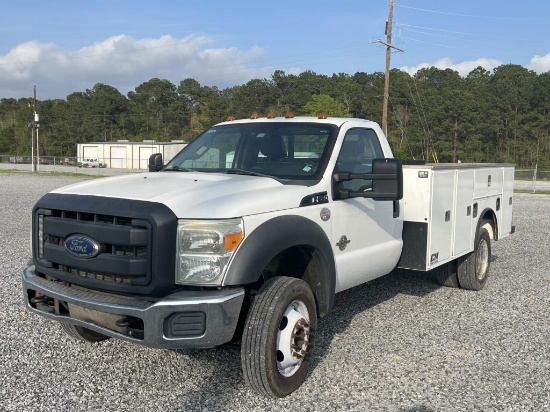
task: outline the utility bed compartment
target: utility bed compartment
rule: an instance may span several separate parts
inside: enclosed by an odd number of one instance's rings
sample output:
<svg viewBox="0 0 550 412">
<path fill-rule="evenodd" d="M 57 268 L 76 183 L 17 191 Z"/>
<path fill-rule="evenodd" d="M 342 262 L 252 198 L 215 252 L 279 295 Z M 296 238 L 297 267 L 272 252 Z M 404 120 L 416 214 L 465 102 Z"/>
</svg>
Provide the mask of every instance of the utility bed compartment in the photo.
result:
<svg viewBox="0 0 550 412">
<path fill-rule="evenodd" d="M 427 164 L 423 165 L 404 165 L 403 170 L 403 201 L 404 215 L 403 238 L 403 252 L 397 267 L 424 271 L 432 269 L 468 253 L 473 250 L 478 221 L 488 208 L 494 211 L 497 223 L 495 239 L 504 238 L 512 232 L 512 213 L 514 165 L 506 164 Z"/>
</svg>

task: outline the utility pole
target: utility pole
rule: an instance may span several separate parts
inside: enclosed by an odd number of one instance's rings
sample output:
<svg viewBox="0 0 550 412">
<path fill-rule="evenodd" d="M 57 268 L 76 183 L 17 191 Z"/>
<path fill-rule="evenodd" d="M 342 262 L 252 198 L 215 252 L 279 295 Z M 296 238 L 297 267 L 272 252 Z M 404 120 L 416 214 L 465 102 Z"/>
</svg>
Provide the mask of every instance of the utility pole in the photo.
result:
<svg viewBox="0 0 550 412">
<path fill-rule="evenodd" d="M 36 109 L 36 85 L 34 86 L 33 109 L 33 119 L 31 123 L 32 129 L 32 171 L 37 172 L 39 168 L 38 138 L 39 118 L 38 112 L 37 114 Z"/>
<path fill-rule="evenodd" d="M 391 53 L 392 48 L 397 50 L 403 52 L 404 50 L 395 46 L 391 44 L 392 38 L 392 29 L 393 11 L 393 7 L 394 1 L 390 0 L 389 5 L 389 13 L 385 31 L 386 36 L 386 42 L 384 42 L 379 39 L 378 42 L 386 46 L 386 57 L 385 76 L 384 91 L 383 104 L 382 127 L 383 132 L 387 137 L 387 122 L 388 112 L 389 90 L 390 59 Z"/>
</svg>

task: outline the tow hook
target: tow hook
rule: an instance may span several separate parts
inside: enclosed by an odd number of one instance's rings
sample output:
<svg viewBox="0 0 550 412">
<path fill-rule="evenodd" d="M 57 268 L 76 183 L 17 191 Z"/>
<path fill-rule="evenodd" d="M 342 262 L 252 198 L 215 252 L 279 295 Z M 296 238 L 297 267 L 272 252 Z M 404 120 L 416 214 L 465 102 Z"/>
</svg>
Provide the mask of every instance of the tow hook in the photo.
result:
<svg viewBox="0 0 550 412">
<path fill-rule="evenodd" d="M 40 296 L 36 296 L 31 298 L 30 301 L 33 304 L 47 304 L 55 299 L 52 298 L 44 295 Z"/>
<path fill-rule="evenodd" d="M 129 327 L 131 324 L 131 319 L 127 318 L 123 318 L 121 319 L 120 319 L 115 322 L 116 326 L 121 327 Z"/>
<path fill-rule="evenodd" d="M 138 339 L 143 339 L 144 333 L 136 319 L 125 317 L 120 319 L 115 322 L 116 326 L 122 328 L 126 328 L 126 332 L 128 336 Z"/>
</svg>

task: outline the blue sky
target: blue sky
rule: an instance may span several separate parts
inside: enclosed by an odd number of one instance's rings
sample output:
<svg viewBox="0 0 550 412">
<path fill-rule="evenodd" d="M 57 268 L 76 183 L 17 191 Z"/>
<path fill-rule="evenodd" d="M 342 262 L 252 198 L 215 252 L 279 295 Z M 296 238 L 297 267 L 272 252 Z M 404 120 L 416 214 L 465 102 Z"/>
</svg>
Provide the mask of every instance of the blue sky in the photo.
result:
<svg viewBox="0 0 550 412">
<path fill-rule="evenodd" d="M 306 70 L 322 74 L 384 71 L 386 49 L 375 42 L 378 38 L 385 40 L 384 28 L 388 13 L 389 0 L 292 1 L 262 2 L 255 1 L 161 0 L 154 1 L 131 0 L 36 0 L 14 1 L 3 0 L 0 15 L 0 98 L 30 97 L 36 84 L 39 99 L 65 98 L 69 93 L 86 90 L 97 83 L 110 84 L 125 94 L 152 77 L 167 78 L 177 85 L 185 78 L 194 78 L 202 84 L 222 88 L 245 83 L 252 78 L 269 78 L 275 69 L 296 74 Z M 413 73 L 421 67 L 453 68 L 463 75 L 480 65 L 490 70 L 502 64 L 519 64 L 538 73 L 550 71 L 550 2 L 530 0 L 511 2 L 499 0 L 455 1 L 417 0 L 396 0 L 394 6 L 393 43 L 405 51 L 392 53 L 392 66 Z"/>
</svg>

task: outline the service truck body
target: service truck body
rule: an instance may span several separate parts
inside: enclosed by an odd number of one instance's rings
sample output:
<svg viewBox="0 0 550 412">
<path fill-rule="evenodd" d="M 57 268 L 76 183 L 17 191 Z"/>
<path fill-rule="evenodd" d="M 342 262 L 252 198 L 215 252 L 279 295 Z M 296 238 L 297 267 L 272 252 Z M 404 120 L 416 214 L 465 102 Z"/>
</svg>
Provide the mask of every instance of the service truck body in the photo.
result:
<svg viewBox="0 0 550 412">
<path fill-rule="evenodd" d="M 514 169 L 513 165 L 491 164 L 432 164 L 428 165 L 406 165 L 403 170 L 403 185 L 404 189 L 403 206 L 404 229 L 403 238 L 405 243 L 399 266 L 404 268 L 427 271 L 435 268 L 473 251 L 479 215 L 490 210 L 495 212 L 496 224 L 493 238 L 500 239 L 506 237 L 512 232 L 512 208 Z"/>
<path fill-rule="evenodd" d="M 110 337 L 158 348 L 206 348 L 241 340 L 244 379 L 260 393 L 283 397 L 297 388 L 305 378 L 313 347 L 317 317 L 330 314 L 336 293 L 387 274 L 397 267 L 436 272 L 441 284 L 480 290 L 487 279 L 491 242 L 512 233 L 513 165 L 431 164 L 404 165 L 393 157 L 389 144 L 376 123 L 360 119 L 266 118 L 224 122 L 204 132 L 165 166 L 159 156 L 152 155 L 149 169 L 162 171 L 88 181 L 62 188 L 45 195 L 33 209 L 33 263 L 22 271 L 25 297 L 29 310 L 59 322 L 70 335 L 86 341 L 98 341 Z"/>
</svg>

